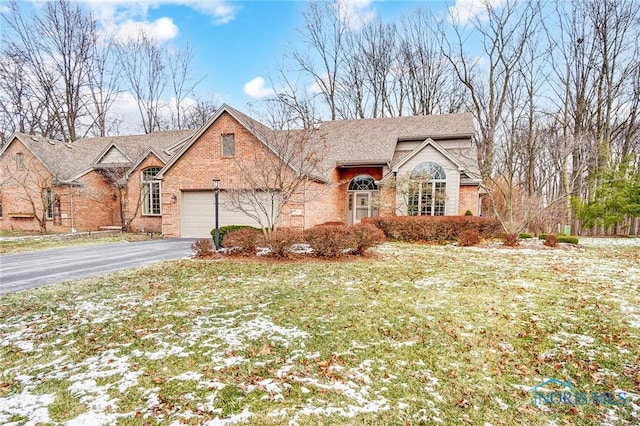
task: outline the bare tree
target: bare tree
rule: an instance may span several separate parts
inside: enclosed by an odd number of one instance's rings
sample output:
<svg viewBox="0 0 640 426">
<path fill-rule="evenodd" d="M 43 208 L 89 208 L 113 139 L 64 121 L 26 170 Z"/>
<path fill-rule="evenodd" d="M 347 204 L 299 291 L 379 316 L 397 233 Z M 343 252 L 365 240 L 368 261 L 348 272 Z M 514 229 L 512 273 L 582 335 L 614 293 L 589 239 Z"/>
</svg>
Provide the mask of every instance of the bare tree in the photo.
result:
<svg viewBox="0 0 640 426">
<path fill-rule="evenodd" d="M 126 81 L 136 100 L 141 119 L 142 126 L 146 134 L 161 129 L 160 107 L 167 83 L 166 67 L 161 47 L 157 41 L 141 30 L 136 36 L 129 38 L 125 41 L 119 43 L 117 49 L 118 61 L 122 68 L 123 76 Z"/>
<path fill-rule="evenodd" d="M 56 0 L 45 3 L 42 13 L 34 14 L 26 21 L 17 1 L 11 0 L 8 5 L 8 12 L 2 14 L 3 26 L 7 27 L 3 34 L 3 50 L 6 55 L 24 57 L 26 66 L 24 71 L 29 77 L 33 95 L 48 108 L 48 118 L 53 119 L 57 126 L 57 135 L 50 131 L 49 136 L 56 136 L 66 141 L 73 141 L 79 137 L 80 121 L 85 113 L 85 90 L 90 70 L 93 48 L 96 42 L 96 23 L 92 16 L 82 11 L 80 6 L 67 0 Z"/>
<path fill-rule="evenodd" d="M 443 113 L 456 113 L 462 111 L 466 101 L 466 89 L 454 74 L 449 62 L 442 52 L 437 27 L 437 19 L 425 8 L 418 8 L 408 16 L 403 18 L 401 38 L 399 48 L 399 56 L 400 60 L 399 71 L 405 77 L 401 82 L 405 89 L 409 115 L 425 115 Z"/>
<path fill-rule="evenodd" d="M 349 18 L 346 12 L 344 4 L 337 0 L 327 2 L 309 2 L 307 9 L 303 11 L 304 24 L 299 32 L 307 50 L 294 50 L 292 55 L 300 70 L 311 77 L 320 90 L 329 108 L 331 120 L 335 120 L 338 116 L 337 96 L 339 89 L 339 77 L 344 59 L 343 53 L 348 28 L 346 22 Z M 320 66 L 316 65 L 316 61 L 320 61 Z"/>
<path fill-rule="evenodd" d="M 116 200 L 114 200 L 110 192 L 100 191 L 87 193 L 87 190 L 82 194 L 87 198 L 99 203 L 106 208 L 112 211 L 119 220 L 122 231 L 129 231 L 133 221 L 137 218 L 143 204 L 144 198 L 142 187 L 132 188 L 133 184 L 129 178 L 129 171 L 127 167 L 109 166 L 96 169 L 97 175 L 109 183 L 109 186 L 115 190 L 116 196 Z"/>
<path fill-rule="evenodd" d="M 217 107 L 214 101 L 209 99 L 202 99 L 196 98 L 192 104 L 186 105 L 181 119 L 182 122 L 181 129 L 197 129 L 203 126 L 216 111 Z"/>
<path fill-rule="evenodd" d="M 36 220 L 41 234 L 47 233 L 47 221 L 54 218 L 54 207 L 58 199 L 57 192 L 58 178 L 46 168 L 42 164 L 37 158 L 31 155 L 19 154 L 16 164 L 10 161 L 5 161 L 0 180 L 0 186 L 1 192 L 8 194 L 13 198 L 15 206 L 24 206 L 24 211 L 12 212 L 16 215 L 26 218 L 32 218 Z"/>
<path fill-rule="evenodd" d="M 240 181 L 228 191 L 230 201 L 234 209 L 242 212 L 256 221 L 266 233 L 278 228 L 284 209 L 294 204 L 301 206 L 319 193 L 306 191 L 306 186 L 309 180 L 318 181 L 319 169 L 326 148 L 323 142 L 312 138 L 313 129 L 300 129 L 296 126 L 298 122 L 298 112 L 284 104 L 272 99 L 269 103 L 267 120 L 272 127 L 268 127 L 250 119 L 249 124 L 252 131 L 259 139 L 251 157 L 234 157 L 240 176 Z"/>
<path fill-rule="evenodd" d="M 168 129 L 185 129 L 186 113 L 185 100 L 187 96 L 192 95 L 195 88 L 202 79 L 195 81 L 192 79 L 193 73 L 193 50 L 188 44 L 185 48 L 169 47 L 167 51 L 166 63 L 168 64 L 168 72 L 170 80 L 171 93 L 173 97 L 172 102 L 171 117 Z"/>
<path fill-rule="evenodd" d="M 375 118 L 380 117 L 401 115 L 402 96 L 400 96 L 399 107 L 391 100 L 403 92 L 396 91 L 395 80 L 392 73 L 396 65 L 397 52 L 396 47 L 397 34 L 395 24 L 384 25 L 381 21 L 377 20 L 366 25 L 361 31 L 357 48 L 361 59 L 367 86 L 371 96 L 371 116 Z"/>
<path fill-rule="evenodd" d="M 0 59 L 0 137 L 2 144 L 7 143 L 14 132 L 52 134 L 55 123 L 51 121 L 43 102 L 34 94 L 31 80 L 25 72 L 27 68 L 27 61 L 23 56 L 11 54 L 4 54 Z"/>
<path fill-rule="evenodd" d="M 610 161 L 620 161 L 636 147 L 638 127 L 637 93 L 633 88 L 637 86 L 638 66 L 638 47 L 636 41 L 640 34 L 637 28 L 640 5 L 632 1 L 610 2 L 575 1 L 556 3 L 557 21 L 562 31 L 549 30 L 549 37 L 553 46 L 551 59 L 556 73 L 551 86 L 554 90 L 556 109 L 555 118 L 563 134 L 564 150 L 571 150 L 571 160 L 562 172 L 565 187 L 572 181 L 572 198 L 578 201 L 571 205 L 571 219 L 575 229 L 579 225 L 574 207 L 580 205 L 579 200 L 588 200 L 595 194 L 602 174 L 597 171 L 608 168 Z"/>
<path fill-rule="evenodd" d="M 94 51 L 92 56 L 91 69 L 89 76 L 88 87 L 90 94 L 90 103 L 87 108 L 88 113 L 91 118 L 90 130 L 94 136 L 103 137 L 110 133 L 111 127 L 114 123 L 109 118 L 108 114 L 116 101 L 119 90 L 120 70 L 116 62 L 116 58 L 115 45 L 112 39 L 103 39 L 100 43 L 96 43 L 93 47 Z"/>
<path fill-rule="evenodd" d="M 467 88 L 471 101 L 471 107 L 479 126 L 478 153 L 481 173 L 484 178 L 492 175 L 494 163 L 494 147 L 500 128 L 500 122 L 503 117 L 508 92 L 514 76 L 519 70 L 521 60 L 525 52 L 525 47 L 537 29 L 540 17 L 540 4 L 536 1 L 518 2 L 514 0 L 508 0 L 495 7 L 489 2 L 484 2 L 484 17 L 474 16 L 465 26 L 453 14 L 450 18 L 452 25 L 448 26 L 455 42 L 448 43 L 449 30 L 441 28 L 441 40 L 444 54 L 452 65 L 456 75 Z M 478 35 L 482 43 L 482 62 L 479 55 L 465 51 L 466 41 L 471 32 Z"/>
</svg>

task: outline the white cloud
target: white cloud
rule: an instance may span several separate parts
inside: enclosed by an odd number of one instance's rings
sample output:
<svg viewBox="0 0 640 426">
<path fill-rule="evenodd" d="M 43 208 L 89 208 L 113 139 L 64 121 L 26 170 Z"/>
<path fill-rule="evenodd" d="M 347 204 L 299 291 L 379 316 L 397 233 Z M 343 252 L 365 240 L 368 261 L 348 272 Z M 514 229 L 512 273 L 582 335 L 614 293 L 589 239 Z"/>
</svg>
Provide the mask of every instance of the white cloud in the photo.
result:
<svg viewBox="0 0 640 426">
<path fill-rule="evenodd" d="M 253 98 L 262 98 L 270 96 L 275 94 L 275 91 L 271 88 L 265 87 L 265 80 L 261 77 L 256 77 L 250 81 L 245 84 L 243 90 L 245 94 Z"/>
<path fill-rule="evenodd" d="M 152 22 L 127 20 L 111 27 L 111 33 L 114 34 L 115 39 L 121 41 L 133 38 L 135 38 L 138 34 L 143 33 L 159 41 L 166 41 L 175 38 L 179 32 L 178 28 L 170 18 L 164 17 Z"/>
<path fill-rule="evenodd" d="M 112 34 L 119 39 L 125 39 L 142 31 L 160 41 L 168 41 L 178 36 L 179 29 L 171 17 L 161 17 L 151 22 L 148 18 L 150 9 L 157 8 L 166 5 L 176 5 L 188 7 L 211 17 L 216 24 L 223 24 L 233 20 L 238 8 L 229 4 L 226 0 L 140 0 L 135 2 L 122 0 L 78 0 L 89 7 L 105 32 Z"/>
<path fill-rule="evenodd" d="M 151 8 L 156 8 L 165 5 L 176 5 L 185 6 L 193 9 L 212 17 L 215 23 L 222 24 L 226 23 L 234 19 L 238 7 L 233 6 L 226 0 L 139 0 L 135 1 L 125 0 L 78 0 L 98 10 L 103 8 L 118 9 L 138 15 L 146 16 L 147 11 Z"/>
<path fill-rule="evenodd" d="M 465 24 L 472 19 L 486 20 L 488 18 L 487 11 L 487 6 L 494 7 L 498 7 L 502 4 L 504 0 L 456 0 L 455 5 L 449 8 L 450 18 L 455 24 Z"/>
<path fill-rule="evenodd" d="M 376 12 L 371 9 L 372 0 L 337 0 L 336 5 L 339 16 L 346 24 L 350 29 L 355 30 L 359 29 L 375 18 Z"/>
</svg>

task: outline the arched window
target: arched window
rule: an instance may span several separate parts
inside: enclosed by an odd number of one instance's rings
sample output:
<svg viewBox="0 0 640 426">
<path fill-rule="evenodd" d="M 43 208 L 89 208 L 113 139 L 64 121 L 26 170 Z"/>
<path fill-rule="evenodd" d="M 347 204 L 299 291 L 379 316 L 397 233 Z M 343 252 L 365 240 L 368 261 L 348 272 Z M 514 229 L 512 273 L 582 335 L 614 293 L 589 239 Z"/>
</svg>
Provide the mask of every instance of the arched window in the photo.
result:
<svg viewBox="0 0 640 426">
<path fill-rule="evenodd" d="M 443 168 L 439 164 L 432 162 L 425 162 L 416 166 L 412 172 L 409 186 L 408 207 L 408 214 L 413 216 L 422 215 L 433 215 L 437 216 L 445 214 L 446 194 L 446 174 Z"/>
<path fill-rule="evenodd" d="M 353 191 L 374 191 L 378 189 L 374 179 L 368 175 L 359 175 L 354 177 L 349 184 L 348 190 Z"/>
<path fill-rule="evenodd" d="M 142 171 L 143 210 L 143 215 L 161 215 L 161 210 L 160 181 L 154 179 L 159 172 L 161 167 L 150 167 Z"/>
</svg>

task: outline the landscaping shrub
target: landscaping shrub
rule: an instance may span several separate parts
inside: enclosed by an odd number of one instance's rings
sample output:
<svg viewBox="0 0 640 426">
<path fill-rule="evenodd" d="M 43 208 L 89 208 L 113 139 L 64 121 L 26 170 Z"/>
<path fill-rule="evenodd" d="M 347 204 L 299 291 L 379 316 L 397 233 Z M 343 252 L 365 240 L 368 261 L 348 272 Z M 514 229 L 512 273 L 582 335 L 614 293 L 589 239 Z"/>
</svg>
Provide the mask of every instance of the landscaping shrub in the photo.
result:
<svg viewBox="0 0 640 426">
<path fill-rule="evenodd" d="M 196 258 L 209 257 L 214 251 L 213 244 L 211 239 L 201 239 L 196 241 L 191 245 L 191 249 L 194 250 Z"/>
<path fill-rule="evenodd" d="M 366 250 L 374 246 L 384 243 L 386 238 L 384 232 L 373 225 L 366 223 L 361 223 L 351 227 L 354 240 L 354 244 L 351 253 L 357 255 L 363 255 Z"/>
<path fill-rule="evenodd" d="M 575 236 L 559 235 L 556 237 L 558 238 L 558 242 L 562 243 L 577 244 L 579 243 L 579 238 Z"/>
<path fill-rule="evenodd" d="M 515 247 L 519 245 L 518 240 L 518 234 L 516 233 L 506 233 L 502 235 L 502 241 L 504 246 L 513 247 Z"/>
<path fill-rule="evenodd" d="M 440 243 L 456 241 L 460 232 L 469 229 L 476 229 L 482 238 L 495 238 L 502 229 L 500 223 L 497 219 L 471 216 L 402 216 L 400 217 L 382 217 L 368 218 L 364 221 L 374 225 L 383 231 L 387 239 L 400 241 L 415 242 L 425 242 Z"/>
<path fill-rule="evenodd" d="M 291 256 L 293 246 L 304 241 L 302 233 L 300 230 L 292 228 L 278 228 L 278 229 L 269 233 L 262 238 L 265 247 L 269 249 L 269 255 L 282 258 Z"/>
<path fill-rule="evenodd" d="M 348 226 L 345 222 L 337 221 L 329 221 L 327 222 L 325 222 L 314 226 Z"/>
<path fill-rule="evenodd" d="M 325 225 L 318 226 L 305 230 L 304 235 L 304 239 L 314 251 L 315 255 L 321 257 L 338 257 L 344 254 L 345 250 L 352 249 L 355 245 L 355 238 L 351 227 L 340 225 Z"/>
<path fill-rule="evenodd" d="M 460 232 L 458 236 L 458 245 L 463 247 L 474 246 L 478 245 L 480 242 L 480 236 L 477 230 L 473 229 L 468 229 Z"/>
<path fill-rule="evenodd" d="M 245 228 L 226 233 L 225 234 L 222 246 L 229 249 L 233 252 L 248 255 L 255 254 L 257 250 L 257 246 L 262 236 L 262 232 L 254 228 Z"/>
<path fill-rule="evenodd" d="M 519 236 L 520 239 L 530 239 L 534 237 L 531 234 L 522 232 L 524 233 L 520 233 Z"/>
<path fill-rule="evenodd" d="M 252 226 L 244 225 L 228 225 L 219 228 L 219 239 L 222 247 L 227 247 L 223 244 L 226 234 L 243 229 L 249 229 L 256 230 L 260 231 L 260 229 Z M 212 238 L 215 238 L 215 228 L 210 231 Z"/>
<path fill-rule="evenodd" d="M 467 216 L 473 216 L 473 214 L 470 210 L 466 210 L 464 215 Z"/>
<path fill-rule="evenodd" d="M 559 241 L 557 236 L 552 234 L 549 234 L 545 236 L 545 239 L 543 244 L 550 247 L 557 247 Z"/>
</svg>

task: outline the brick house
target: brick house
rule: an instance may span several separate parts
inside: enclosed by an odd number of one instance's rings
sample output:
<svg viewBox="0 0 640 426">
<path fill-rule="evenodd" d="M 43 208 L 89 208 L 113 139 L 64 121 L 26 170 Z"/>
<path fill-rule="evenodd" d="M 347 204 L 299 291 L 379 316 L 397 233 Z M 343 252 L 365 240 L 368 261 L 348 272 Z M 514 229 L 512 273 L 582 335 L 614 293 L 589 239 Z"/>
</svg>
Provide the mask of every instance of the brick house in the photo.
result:
<svg viewBox="0 0 640 426">
<path fill-rule="evenodd" d="M 446 215 L 479 214 L 480 178 L 477 163 L 477 153 L 473 144 L 474 124 L 470 114 L 403 117 L 323 122 L 310 131 L 277 131 L 224 104 L 201 129 L 194 131 L 156 132 L 147 135 L 82 139 L 69 144 L 17 133 L 0 152 L 0 229 L 38 230 L 37 216 L 46 216 L 48 231 L 93 230 L 108 226 L 121 226 L 124 220 L 131 229 L 158 232 L 170 237 L 207 237 L 215 222 L 213 179 L 220 179 L 219 206 L 219 226 L 234 224 L 257 224 L 255 215 L 238 204 L 237 194 L 252 191 L 253 195 L 268 197 L 274 191 L 250 177 L 283 165 L 301 183 L 283 205 L 277 221 L 278 225 L 307 228 L 320 223 L 338 221 L 353 224 L 365 217 L 377 215 Z M 298 153 L 310 147 L 313 159 L 313 171 L 302 171 L 303 165 L 285 155 L 277 141 L 291 137 Z M 46 201 L 32 204 L 33 199 Z"/>
</svg>

